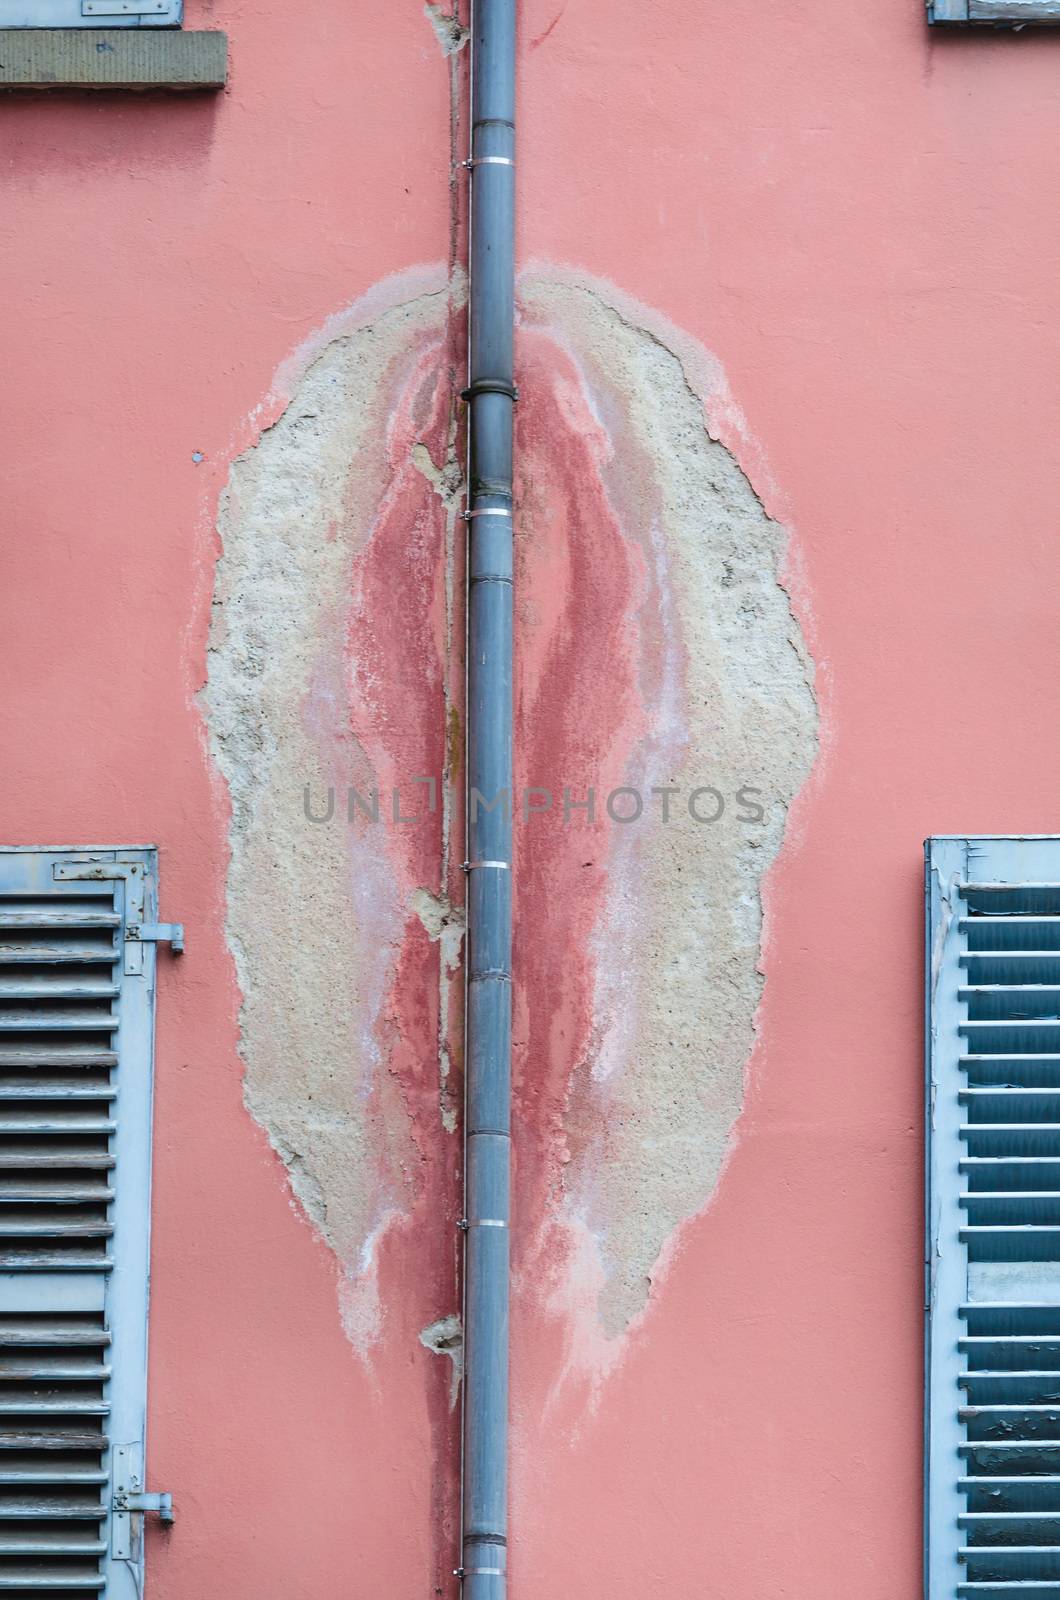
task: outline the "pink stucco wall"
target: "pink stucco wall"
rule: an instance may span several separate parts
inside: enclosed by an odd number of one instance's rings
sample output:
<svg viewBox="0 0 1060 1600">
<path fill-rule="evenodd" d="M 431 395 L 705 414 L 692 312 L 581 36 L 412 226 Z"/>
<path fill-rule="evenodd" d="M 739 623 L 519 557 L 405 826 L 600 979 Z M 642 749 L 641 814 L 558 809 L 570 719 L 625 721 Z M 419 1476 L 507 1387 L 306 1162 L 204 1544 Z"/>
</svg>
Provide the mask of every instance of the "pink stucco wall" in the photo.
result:
<svg viewBox="0 0 1060 1600">
<path fill-rule="evenodd" d="M 647 1308 L 596 1385 L 560 1385 L 565 1329 L 525 1273 L 516 1286 L 513 1397 L 513 1592 L 892 1600 L 918 1592 L 920 1535 L 921 1253 L 920 841 L 928 831 L 1055 831 L 1060 764 L 1049 729 L 1057 667 L 1053 509 L 1059 496 L 1059 38 L 928 37 L 917 0 L 804 0 L 798 5 L 527 1 L 521 6 L 519 255 L 605 277 L 715 352 L 747 428 L 729 441 L 769 511 L 793 531 L 787 585 L 816 666 L 822 749 L 766 888 L 765 986 L 743 1109 L 713 1202 L 681 1230 Z M 446 259 L 449 242 L 449 70 L 419 0 L 372 7 L 329 0 L 190 0 L 188 23 L 231 35 L 232 85 L 222 98 L 18 97 L 2 101 L 5 481 L 1 830 L 5 842 L 158 841 L 166 915 L 188 925 L 188 956 L 161 977 L 150 1409 L 152 1478 L 179 1500 L 179 1524 L 150 1548 L 154 1600 L 451 1593 L 454 1431 L 445 1405 L 449 1371 L 417 1339 L 451 1284 L 454 1172 L 444 1171 L 379 1263 L 385 1330 L 367 1359 L 353 1351 L 337 1315 L 334 1258 L 292 1201 L 283 1167 L 243 1105 L 236 981 L 224 933 L 227 795 L 209 760 L 200 712 L 220 492 L 233 459 L 258 437 L 276 369 L 329 318 L 393 272 Z M 404 976 L 410 1049 L 437 1025 L 430 965 Z M 524 1151 L 549 1138 L 548 1084 L 522 1096 Z M 544 1007 L 551 962 L 581 959 L 575 923 L 566 950 L 524 958 Z M 516 1213 L 545 1201 L 530 1155 L 521 1166 Z M 534 950 L 532 891 L 521 910 L 522 949 Z M 547 472 L 548 426 L 528 442 Z M 525 1070 L 549 1072 L 546 1044 Z"/>
</svg>

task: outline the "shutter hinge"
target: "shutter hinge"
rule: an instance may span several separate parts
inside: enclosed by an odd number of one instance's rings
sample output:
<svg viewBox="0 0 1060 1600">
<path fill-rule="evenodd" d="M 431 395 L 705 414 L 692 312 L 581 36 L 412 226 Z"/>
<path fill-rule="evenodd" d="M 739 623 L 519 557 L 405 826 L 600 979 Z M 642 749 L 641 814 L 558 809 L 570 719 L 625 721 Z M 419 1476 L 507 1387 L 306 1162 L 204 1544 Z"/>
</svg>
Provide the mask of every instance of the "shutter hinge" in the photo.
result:
<svg viewBox="0 0 1060 1600">
<path fill-rule="evenodd" d="M 157 1513 L 162 1524 L 173 1525 L 175 1518 L 171 1494 L 152 1492 L 117 1492 L 113 1500 L 113 1511 L 121 1513 L 145 1512 Z"/>
<path fill-rule="evenodd" d="M 143 1545 L 143 1513 L 156 1513 L 162 1525 L 171 1525 L 175 1519 L 171 1494 L 145 1492 L 141 1487 L 143 1480 L 143 1443 L 136 1442 L 125 1445 L 114 1445 L 111 1466 L 114 1491 L 111 1503 L 111 1553 L 115 1560 L 137 1562 L 141 1558 Z"/>
<path fill-rule="evenodd" d="M 127 942 L 151 943 L 166 942 L 170 944 L 172 953 L 177 956 L 184 953 L 184 925 L 177 923 L 140 924 L 132 923 L 126 925 L 125 936 Z"/>
</svg>

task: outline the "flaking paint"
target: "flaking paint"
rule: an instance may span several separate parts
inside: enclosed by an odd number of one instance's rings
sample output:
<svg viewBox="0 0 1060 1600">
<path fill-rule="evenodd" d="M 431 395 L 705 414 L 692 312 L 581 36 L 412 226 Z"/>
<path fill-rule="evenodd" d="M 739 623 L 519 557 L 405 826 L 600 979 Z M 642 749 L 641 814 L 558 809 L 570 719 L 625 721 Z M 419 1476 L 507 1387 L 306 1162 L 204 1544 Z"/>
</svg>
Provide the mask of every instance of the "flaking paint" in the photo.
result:
<svg viewBox="0 0 1060 1600">
<path fill-rule="evenodd" d="M 514 1068 L 526 1226 L 515 1260 L 555 1309 L 583 1324 L 587 1261 L 597 1290 L 578 1347 L 615 1343 L 646 1302 L 652 1273 L 673 1229 L 708 1202 L 739 1110 L 757 1000 L 761 880 L 776 855 L 790 801 L 813 761 L 816 719 L 809 662 L 779 579 L 786 536 L 767 518 L 731 455 L 709 435 L 697 379 L 724 396 L 719 364 L 685 338 L 687 372 L 658 319 L 602 286 L 538 272 L 521 292 L 516 675 L 519 844 Z M 460 297 L 433 293 L 366 320 L 363 308 L 312 360 L 282 416 L 236 464 L 224 499 L 206 707 L 216 757 L 233 795 L 228 931 L 240 975 L 247 1102 L 288 1167 L 295 1191 L 343 1264 L 345 1326 L 363 1355 L 384 1333 L 376 1275 L 381 1234 L 450 1186 L 456 1156 L 430 1115 L 436 1101 L 446 1135 L 456 1132 L 461 916 L 451 914 L 453 820 L 462 798 L 443 738 L 464 666 L 453 606 L 460 479 L 446 350 L 456 347 Z M 713 823 L 690 814 L 697 786 L 729 806 Z M 762 798 L 761 822 L 749 822 L 733 801 L 746 787 Z M 595 815 L 580 817 L 563 802 L 593 790 Z M 425 968 L 422 931 L 441 948 L 435 978 Z M 426 1033 L 437 1035 L 436 1081 L 427 1087 Z M 659 786 L 671 791 L 669 822 L 660 821 Z M 634 825 L 615 820 L 632 802 L 644 811 Z"/>
</svg>

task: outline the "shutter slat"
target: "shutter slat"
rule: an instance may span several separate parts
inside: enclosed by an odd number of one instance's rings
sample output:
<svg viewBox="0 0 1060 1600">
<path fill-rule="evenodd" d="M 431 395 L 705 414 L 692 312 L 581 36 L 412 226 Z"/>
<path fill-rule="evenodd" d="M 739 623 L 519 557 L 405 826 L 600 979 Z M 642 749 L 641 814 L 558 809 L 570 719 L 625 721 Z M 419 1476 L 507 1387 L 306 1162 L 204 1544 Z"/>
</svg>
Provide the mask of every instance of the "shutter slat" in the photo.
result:
<svg viewBox="0 0 1060 1600">
<path fill-rule="evenodd" d="M 981 1086 L 969 1086 L 959 1092 L 958 1101 L 983 1114 L 984 1120 L 1005 1119 L 1011 1114 L 1013 1120 L 1031 1120 L 1054 1121 L 1060 1119 L 1060 1089 L 1054 1092 L 1047 1088 L 1005 1085 Z"/>
<path fill-rule="evenodd" d="M 1023 1545 L 1034 1544 L 1060 1544 L 1060 1513 L 1018 1512 L 998 1512 L 967 1512 L 958 1518 L 959 1526 L 967 1531 L 976 1541 L 985 1540 Z"/>
<path fill-rule="evenodd" d="M 961 957 L 961 965 L 974 985 L 978 987 L 1007 984 L 1017 985 L 1060 986 L 1060 949 L 1036 951 L 1027 950 L 971 951 Z"/>
<path fill-rule="evenodd" d="M 26 1254 L 7 1251 L 0 1248 L 0 1271 L 20 1270 L 25 1271 L 109 1271 L 114 1264 L 111 1257 L 88 1253 L 78 1254 L 70 1253 L 65 1255 L 49 1252 Z"/>
<path fill-rule="evenodd" d="M 111 966 L 115 960 L 113 936 L 109 931 L 94 940 L 86 939 L 79 942 L 36 941 L 16 940 L 0 934 L 0 962 L 6 967 L 18 968 L 27 965 L 41 965 L 58 964 L 76 966 L 81 964 Z"/>
<path fill-rule="evenodd" d="M 1016 1597 L 1029 1592 L 1035 1596 L 1035 1600 L 1060 1600 L 1060 1585 L 1051 1582 L 1030 1580 L 1021 1582 L 1009 1583 L 998 1582 L 960 1583 L 956 1592 L 962 1597 L 976 1597 L 976 1600 L 1012 1600 Z"/>
<path fill-rule="evenodd" d="M 98 1533 L 82 1528 L 67 1529 L 61 1525 L 52 1527 L 32 1527 L 24 1530 L 0 1525 L 0 1554 L 9 1552 L 21 1555 L 96 1554 L 102 1547 Z"/>
<path fill-rule="evenodd" d="M 13 1397 L 4 1394 L 0 1395 L 0 1414 L 33 1416 L 54 1414 L 65 1415 L 103 1416 L 108 1414 L 109 1408 L 105 1402 L 99 1399 L 78 1398 L 65 1394 L 23 1392 Z"/>
<path fill-rule="evenodd" d="M 1059 1159 L 1052 1153 L 1058 1148 L 1056 1130 L 1051 1127 L 1041 1127 L 1035 1123 L 971 1123 L 960 1126 L 959 1135 L 973 1155 L 1039 1156 L 1053 1160 Z"/>
<path fill-rule="evenodd" d="M 46 1216 L 29 1220 L 12 1220 L 10 1214 L 0 1209 L 0 1237 L 110 1237 L 113 1232 L 113 1226 L 103 1219 L 71 1220 L 51 1220 Z"/>
<path fill-rule="evenodd" d="M 1060 1585 L 1047 1581 L 1029 1580 L 1011 1583 L 996 1582 L 960 1583 L 957 1590 L 959 1596 L 977 1600 L 1018 1600 L 1018 1596 L 1027 1593 L 1033 1594 L 1036 1600 L 1060 1600 Z"/>
<path fill-rule="evenodd" d="M 1016 1339 L 1011 1340 L 984 1338 L 979 1340 L 960 1340 L 957 1345 L 967 1359 L 969 1373 L 992 1371 L 997 1372 L 1060 1371 L 1060 1340 Z"/>
<path fill-rule="evenodd" d="M 99 1100 L 112 1101 L 117 1098 L 117 1089 L 113 1084 L 95 1082 L 82 1073 L 72 1076 L 68 1074 L 55 1075 L 16 1073 L 4 1073 L 0 1090 L 0 1103 L 15 1099 L 61 1099 L 69 1101 Z"/>
<path fill-rule="evenodd" d="M 98 1048 L 87 1048 L 83 1045 L 58 1047 L 50 1044 L 13 1046 L 0 1041 L 0 1068 L 13 1067 L 65 1067 L 111 1068 L 117 1065 L 117 1055 L 113 1050 Z"/>
<path fill-rule="evenodd" d="M 103 1150 L 72 1148 L 58 1140 L 46 1145 L 19 1145 L 15 1147 L 0 1147 L 0 1169 L 64 1168 L 109 1170 L 115 1166 L 115 1158 Z"/>
<path fill-rule="evenodd" d="M 1057 1580 L 1060 1576 L 1060 1546 L 1041 1545 L 1007 1546 L 985 1546 L 965 1545 L 960 1548 L 957 1558 L 968 1566 L 969 1578 L 974 1581 L 987 1581 L 1007 1578 L 1011 1581 L 1019 1577 Z"/>
<path fill-rule="evenodd" d="M 28 930 L 55 929 L 82 931 L 97 929 L 118 929 L 123 921 L 120 915 L 109 911 L 64 910 L 59 908 L 44 910 L 20 910 L 0 909 L 0 930 L 24 929 Z"/>
<path fill-rule="evenodd" d="M 0 1173 L 0 1206 L 31 1201 L 49 1204 L 79 1201 L 91 1201 L 106 1203 L 114 1198 L 114 1190 L 101 1180 L 94 1187 L 82 1180 L 48 1178 L 34 1180 L 30 1174 L 23 1174 L 20 1179 L 14 1180 Z"/>
<path fill-rule="evenodd" d="M 58 1516 L 65 1520 L 100 1520 L 103 1514 L 103 1508 L 98 1494 L 94 1498 L 58 1497 L 44 1495 L 28 1498 L 0 1500 L 0 1520 L 41 1520 Z"/>
<path fill-rule="evenodd" d="M 990 1225 L 963 1227 L 959 1230 L 959 1238 L 967 1246 L 970 1260 L 1003 1262 L 1010 1261 L 1060 1261 L 1060 1227 L 1017 1225 Z"/>
<path fill-rule="evenodd" d="M 0 1316 L 0 1350 L 29 1344 L 95 1348 L 108 1346 L 112 1340 L 108 1330 L 93 1323 L 71 1322 L 45 1316 L 34 1318 L 25 1317 L 15 1321 Z"/>
<path fill-rule="evenodd" d="M 117 1018 L 109 1013 L 102 1013 L 85 1007 L 77 1010 L 71 1008 L 30 1010 L 26 1009 L 0 1012 L 0 1031 L 18 1033 L 75 1031 L 79 1033 L 89 1032 L 114 1033 L 118 1026 Z"/>
<path fill-rule="evenodd" d="M 0 1358 L 0 1381 L 5 1383 L 22 1380 L 30 1382 L 46 1379 L 50 1381 L 83 1381 L 104 1379 L 110 1375 L 110 1368 L 100 1361 L 93 1365 L 69 1366 L 31 1363 L 22 1370 L 15 1368 L 9 1359 Z"/>
<path fill-rule="evenodd" d="M 69 1566 L 46 1568 L 38 1566 L 28 1567 L 14 1563 L 0 1571 L 0 1590 L 14 1589 L 67 1590 L 102 1591 L 106 1582 L 99 1573 L 98 1566 L 80 1566 L 76 1568 Z"/>
<path fill-rule="evenodd" d="M 116 999 L 122 991 L 109 972 L 96 974 L 66 970 L 66 964 L 57 962 L 40 972 L 11 969 L 0 952 L 0 999 L 14 1005 L 41 1002 L 75 1002 Z M 113 967 L 116 955 L 112 948 L 109 957 L 109 967 Z"/>
<path fill-rule="evenodd" d="M 1016 1039 L 1016 1047 L 1031 1045 L 1038 1050 L 1054 1053 L 1060 1038 L 1057 1033 L 1058 1019 L 1050 1017 L 1034 1017 L 1007 1015 L 1003 1017 L 969 1017 L 959 1024 L 960 1033 L 976 1040 L 981 1045 L 985 1042 L 989 1048 L 1003 1051 Z"/>
<path fill-rule="evenodd" d="M 1004 1189 L 1021 1189 L 1044 1192 L 1060 1185 L 1060 1158 L 1025 1156 L 980 1156 L 961 1158 L 958 1163 L 958 1171 L 965 1176 L 974 1194 L 997 1192 Z"/>
<path fill-rule="evenodd" d="M 958 1203 L 967 1213 L 970 1221 L 977 1224 L 987 1223 L 1000 1214 L 1020 1223 L 1060 1223 L 1060 1193 L 1046 1190 L 1033 1191 L 1007 1190 L 999 1189 L 987 1193 L 961 1192 Z"/>
<path fill-rule="evenodd" d="M 3 1096 L 0 1090 L 0 1134 L 97 1133 L 109 1134 L 115 1130 L 115 1123 L 105 1116 L 73 1106 L 67 1111 L 53 1110 L 46 1114 L 11 1108 L 3 1109 Z"/>
<path fill-rule="evenodd" d="M 44 1431 L 40 1428 L 15 1430 L 0 1426 L 0 1450 L 25 1450 L 102 1451 L 106 1443 L 106 1436 L 98 1429 L 67 1427 Z"/>
<path fill-rule="evenodd" d="M 1017 1373 L 1001 1370 L 964 1374 L 960 1380 L 962 1388 L 971 1406 L 983 1406 L 1007 1402 L 1020 1405 L 1038 1403 L 1060 1404 L 1060 1374 L 1055 1369 L 1043 1371 L 1028 1370 Z"/>
<path fill-rule="evenodd" d="M 87 1465 L 71 1465 L 46 1457 L 34 1457 L 21 1464 L 12 1464 L 10 1458 L 0 1458 L 0 1485 L 58 1484 L 102 1486 L 110 1480 L 106 1471 Z"/>
</svg>

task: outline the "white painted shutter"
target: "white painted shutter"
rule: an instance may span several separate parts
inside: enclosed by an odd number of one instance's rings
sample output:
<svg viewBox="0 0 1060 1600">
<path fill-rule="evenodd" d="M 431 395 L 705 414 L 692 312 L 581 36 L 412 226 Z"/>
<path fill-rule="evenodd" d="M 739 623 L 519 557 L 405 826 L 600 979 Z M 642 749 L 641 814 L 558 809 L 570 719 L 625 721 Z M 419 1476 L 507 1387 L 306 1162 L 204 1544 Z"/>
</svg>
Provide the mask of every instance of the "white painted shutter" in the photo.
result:
<svg viewBox="0 0 1060 1600">
<path fill-rule="evenodd" d="M 142 1514 L 114 1510 L 115 1496 L 142 1491 L 144 1466 L 155 947 L 139 935 L 157 917 L 156 852 L 147 848 L 103 850 L 0 849 L 0 1595 L 71 1600 L 91 1592 L 116 1600 L 134 1600 L 142 1590 Z"/>
<path fill-rule="evenodd" d="M 183 0 L 0 0 L 0 29 L 44 28 L 49 29 L 167 27 L 179 27 L 183 19 Z"/>
<path fill-rule="evenodd" d="M 929 1600 L 1060 1600 L 1060 838 L 939 838 L 928 841 L 927 1499 L 927 1587 Z"/>
</svg>

